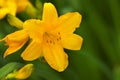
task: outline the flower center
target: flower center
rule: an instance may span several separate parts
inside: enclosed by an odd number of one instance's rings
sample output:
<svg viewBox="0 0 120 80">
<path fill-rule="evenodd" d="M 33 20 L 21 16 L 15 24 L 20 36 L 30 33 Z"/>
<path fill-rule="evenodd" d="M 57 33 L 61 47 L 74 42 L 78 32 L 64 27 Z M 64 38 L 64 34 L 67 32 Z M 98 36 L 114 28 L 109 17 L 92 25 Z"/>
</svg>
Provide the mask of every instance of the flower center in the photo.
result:
<svg viewBox="0 0 120 80">
<path fill-rule="evenodd" d="M 43 39 L 45 43 L 50 44 L 54 44 L 58 43 L 61 39 L 60 32 L 56 33 L 58 34 L 53 34 L 45 32 L 43 36 Z"/>
<path fill-rule="evenodd" d="M 0 10 L 2 7 L 2 5 L 0 5 Z"/>
</svg>

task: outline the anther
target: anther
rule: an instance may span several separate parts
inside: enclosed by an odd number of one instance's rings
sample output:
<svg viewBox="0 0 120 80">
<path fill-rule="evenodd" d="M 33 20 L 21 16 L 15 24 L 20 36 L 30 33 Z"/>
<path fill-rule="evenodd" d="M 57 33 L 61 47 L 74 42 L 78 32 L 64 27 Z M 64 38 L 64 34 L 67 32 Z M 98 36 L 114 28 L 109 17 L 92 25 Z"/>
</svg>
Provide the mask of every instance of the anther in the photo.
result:
<svg viewBox="0 0 120 80">
<path fill-rule="evenodd" d="M 61 37 L 58 38 L 61 40 Z"/>
<path fill-rule="evenodd" d="M 59 41 L 59 38 L 57 38 L 57 41 Z"/>
<path fill-rule="evenodd" d="M 51 39 L 50 42 L 51 43 L 52 43 Z"/>
<path fill-rule="evenodd" d="M 60 32 L 58 32 L 58 35 L 60 35 Z"/>
<path fill-rule="evenodd" d="M 46 42 L 48 43 L 48 39 Z"/>
</svg>

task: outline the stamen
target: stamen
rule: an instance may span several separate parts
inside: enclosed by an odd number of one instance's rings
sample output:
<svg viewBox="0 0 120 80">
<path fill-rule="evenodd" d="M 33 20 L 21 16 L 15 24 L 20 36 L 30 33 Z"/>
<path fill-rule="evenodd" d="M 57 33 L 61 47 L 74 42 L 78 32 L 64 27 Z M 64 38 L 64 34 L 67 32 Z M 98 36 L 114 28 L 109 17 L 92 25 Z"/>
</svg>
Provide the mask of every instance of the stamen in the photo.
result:
<svg viewBox="0 0 120 80">
<path fill-rule="evenodd" d="M 60 32 L 58 32 L 58 35 L 60 35 Z"/>
<path fill-rule="evenodd" d="M 61 40 L 61 37 L 58 38 Z"/>
<path fill-rule="evenodd" d="M 51 39 L 50 42 L 51 43 L 52 43 Z"/>
<path fill-rule="evenodd" d="M 46 42 L 48 43 L 48 39 Z"/>
<path fill-rule="evenodd" d="M 60 32 L 56 33 L 58 34 L 56 35 L 49 33 L 45 32 L 44 35 L 44 40 L 46 40 L 46 43 L 51 44 L 55 44 L 55 43 L 60 41 L 58 40 L 61 40 Z"/>
<path fill-rule="evenodd" d="M 4 6 L 0 4 L 0 8 L 3 8 Z"/>
<path fill-rule="evenodd" d="M 57 38 L 57 41 L 59 41 L 59 38 Z"/>
</svg>

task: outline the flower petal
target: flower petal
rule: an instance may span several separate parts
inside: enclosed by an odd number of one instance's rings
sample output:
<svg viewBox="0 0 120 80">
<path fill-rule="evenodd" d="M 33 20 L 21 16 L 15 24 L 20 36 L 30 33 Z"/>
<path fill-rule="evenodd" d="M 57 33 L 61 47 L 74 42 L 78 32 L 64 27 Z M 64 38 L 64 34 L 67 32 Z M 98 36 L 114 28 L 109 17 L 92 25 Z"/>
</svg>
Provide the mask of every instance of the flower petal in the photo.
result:
<svg viewBox="0 0 120 80">
<path fill-rule="evenodd" d="M 32 5 L 31 4 L 29 0 L 16 0 L 17 6 L 17 12 L 21 12 L 25 10 L 28 5 Z"/>
<path fill-rule="evenodd" d="M 58 15 L 56 9 L 54 5 L 50 3 L 46 3 L 44 4 L 43 13 L 42 20 L 47 23 L 50 24 L 48 23 L 52 24 L 50 23 L 55 23 L 58 18 Z"/>
<path fill-rule="evenodd" d="M 23 25 L 24 31 L 25 29 L 28 34 L 29 34 L 30 38 L 37 40 L 41 41 L 42 39 L 42 34 L 43 36 L 45 24 L 41 21 L 36 19 L 31 19 L 26 21 L 25 21 Z M 41 39 L 41 40 L 40 40 L 40 39 Z"/>
<path fill-rule="evenodd" d="M 69 34 L 67 35 L 63 35 L 61 39 L 62 44 L 64 48 L 74 50 L 80 50 L 82 45 L 83 40 L 82 37 L 78 36 L 80 35 L 73 34 Z"/>
<path fill-rule="evenodd" d="M 4 6 L 3 5 L 5 1 L 4 0 L 0 0 L 0 6 Z"/>
<path fill-rule="evenodd" d="M 22 79 L 22 80 L 27 78 L 32 74 L 33 68 L 33 64 L 28 64 L 23 67 L 16 73 L 15 78 L 18 79 Z"/>
<path fill-rule="evenodd" d="M 7 13 L 8 15 L 9 11 L 7 8 L 1 8 L 0 11 L 0 19 L 4 18 L 6 15 Z"/>
<path fill-rule="evenodd" d="M 17 7 L 15 0 L 7 0 L 6 4 L 8 5 L 6 6 L 9 10 L 9 14 L 13 15 L 14 17 L 16 15 Z"/>
<path fill-rule="evenodd" d="M 0 3 L 0 4 L 2 7 L 0 9 L 0 19 L 4 18 L 6 15 L 6 14 L 10 14 L 15 16 L 17 8 L 15 1 L 16 0 L 6 0 L 8 1 L 4 0 L 1 0 Z"/>
<path fill-rule="evenodd" d="M 33 41 L 32 41 L 21 55 L 21 57 L 25 60 L 30 61 L 34 60 L 38 58 L 42 55 L 41 44 L 39 42 Z"/>
<path fill-rule="evenodd" d="M 21 30 L 22 31 L 17 31 L 13 33 L 8 35 L 3 39 L 3 40 L 7 43 L 5 44 L 9 46 L 7 50 L 5 51 L 4 56 L 5 57 L 8 55 L 12 54 L 12 53 L 17 51 L 18 50 L 27 42 L 28 38 L 28 36 L 25 31 Z"/>
<path fill-rule="evenodd" d="M 45 58 L 45 59 L 52 68 L 60 72 L 64 71 L 68 65 L 68 57 L 66 53 L 64 51 L 61 45 L 55 43 L 55 44 L 48 45 L 44 45 L 43 50 L 43 54 Z"/>
<path fill-rule="evenodd" d="M 70 13 L 65 14 L 61 16 L 60 16 L 58 20 L 58 24 L 56 29 L 53 31 L 57 31 L 63 33 L 73 33 L 78 26 L 79 28 L 79 26 L 81 22 L 82 16 L 77 12 L 72 12 Z"/>
</svg>

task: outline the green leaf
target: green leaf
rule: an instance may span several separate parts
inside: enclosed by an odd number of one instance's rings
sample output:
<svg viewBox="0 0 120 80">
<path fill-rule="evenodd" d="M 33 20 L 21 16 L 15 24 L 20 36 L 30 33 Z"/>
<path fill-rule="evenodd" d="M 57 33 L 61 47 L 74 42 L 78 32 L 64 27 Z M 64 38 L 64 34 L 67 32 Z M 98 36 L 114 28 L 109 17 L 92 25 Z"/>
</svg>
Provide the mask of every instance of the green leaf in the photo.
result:
<svg viewBox="0 0 120 80">
<path fill-rule="evenodd" d="M 1 68 L 0 69 L 0 80 L 3 76 L 4 77 L 9 73 L 12 71 L 17 69 L 21 67 L 23 65 L 21 63 L 13 62 L 7 64 Z"/>
</svg>

